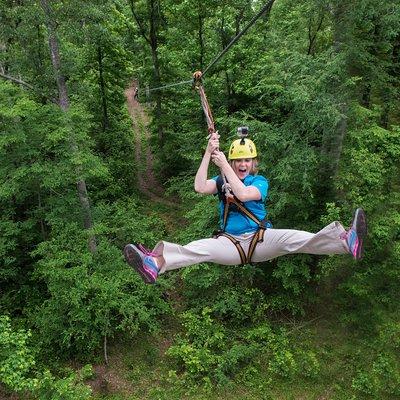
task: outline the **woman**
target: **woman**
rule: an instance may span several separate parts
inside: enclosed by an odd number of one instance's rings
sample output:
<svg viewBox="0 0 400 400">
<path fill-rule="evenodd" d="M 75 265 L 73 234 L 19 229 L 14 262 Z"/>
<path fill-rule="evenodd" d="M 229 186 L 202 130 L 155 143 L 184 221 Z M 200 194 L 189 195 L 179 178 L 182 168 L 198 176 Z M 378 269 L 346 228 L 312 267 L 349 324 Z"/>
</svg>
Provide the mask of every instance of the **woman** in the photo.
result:
<svg viewBox="0 0 400 400">
<path fill-rule="evenodd" d="M 214 237 L 194 241 L 184 246 L 160 240 L 152 252 L 141 245 L 128 244 L 124 250 L 124 256 L 128 264 L 136 269 L 146 283 L 154 283 L 159 275 L 167 271 L 203 262 L 209 262 L 227 265 L 235 265 L 251 262 L 267 261 L 282 255 L 292 253 L 325 254 L 339 254 L 350 253 L 356 259 L 362 258 L 364 238 L 367 232 L 365 213 L 361 208 L 356 210 L 351 228 L 347 232 L 339 222 L 333 222 L 315 234 L 303 231 L 283 229 L 272 229 L 270 224 L 265 221 L 266 213 L 264 202 L 267 196 L 268 182 L 263 176 L 257 175 L 257 152 L 254 144 L 249 138 L 242 138 L 234 141 L 229 148 L 228 162 L 223 152 L 219 150 L 219 135 L 213 134 L 210 138 L 203 158 L 196 174 L 194 185 L 196 192 L 204 194 L 220 194 L 220 218 L 221 230 Z M 220 177 L 208 178 L 208 168 L 211 160 L 220 169 L 225 181 L 223 186 Z"/>
</svg>

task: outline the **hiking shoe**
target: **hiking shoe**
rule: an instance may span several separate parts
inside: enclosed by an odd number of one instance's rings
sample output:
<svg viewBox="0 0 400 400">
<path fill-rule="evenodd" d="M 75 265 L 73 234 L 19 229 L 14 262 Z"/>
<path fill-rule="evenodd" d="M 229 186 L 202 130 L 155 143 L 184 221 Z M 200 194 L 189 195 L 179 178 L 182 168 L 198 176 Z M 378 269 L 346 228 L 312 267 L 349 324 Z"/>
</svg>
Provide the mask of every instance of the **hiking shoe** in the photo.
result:
<svg viewBox="0 0 400 400">
<path fill-rule="evenodd" d="M 158 275 L 159 270 L 156 263 L 154 258 L 155 254 L 150 251 L 140 244 L 137 245 L 133 244 L 127 244 L 124 249 L 124 257 L 127 263 L 135 269 L 141 276 L 145 283 L 152 284 L 156 282 Z"/>
<path fill-rule="evenodd" d="M 351 227 L 347 233 L 346 238 L 350 253 L 351 253 L 354 259 L 359 260 L 363 257 L 364 240 L 367 233 L 366 215 L 363 209 L 359 208 L 355 210 Z"/>
</svg>

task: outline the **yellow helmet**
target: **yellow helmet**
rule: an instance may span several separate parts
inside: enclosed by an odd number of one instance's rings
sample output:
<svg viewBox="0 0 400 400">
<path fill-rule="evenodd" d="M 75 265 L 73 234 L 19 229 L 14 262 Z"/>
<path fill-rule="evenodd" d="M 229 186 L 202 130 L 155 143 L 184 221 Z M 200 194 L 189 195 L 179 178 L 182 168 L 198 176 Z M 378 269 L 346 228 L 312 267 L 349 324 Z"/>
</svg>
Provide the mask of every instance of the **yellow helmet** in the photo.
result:
<svg viewBox="0 0 400 400">
<path fill-rule="evenodd" d="M 229 160 L 239 159 L 252 158 L 257 157 L 257 152 L 256 147 L 252 140 L 245 138 L 241 138 L 243 139 L 238 139 L 233 142 L 230 147 L 228 156 Z"/>
</svg>

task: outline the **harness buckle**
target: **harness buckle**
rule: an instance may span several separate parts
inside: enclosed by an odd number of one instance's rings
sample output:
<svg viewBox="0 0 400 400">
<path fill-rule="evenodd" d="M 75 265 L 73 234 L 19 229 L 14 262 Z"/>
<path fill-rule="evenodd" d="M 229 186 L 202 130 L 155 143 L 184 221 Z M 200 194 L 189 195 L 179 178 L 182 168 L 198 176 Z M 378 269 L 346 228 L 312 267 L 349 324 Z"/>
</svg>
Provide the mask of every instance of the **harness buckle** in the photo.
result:
<svg viewBox="0 0 400 400">
<path fill-rule="evenodd" d="M 220 229 L 216 229 L 218 230 L 214 230 L 212 233 L 212 238 L 218 238 L 223 232 L 224 234 L 224 231 Z"/>
</svg>

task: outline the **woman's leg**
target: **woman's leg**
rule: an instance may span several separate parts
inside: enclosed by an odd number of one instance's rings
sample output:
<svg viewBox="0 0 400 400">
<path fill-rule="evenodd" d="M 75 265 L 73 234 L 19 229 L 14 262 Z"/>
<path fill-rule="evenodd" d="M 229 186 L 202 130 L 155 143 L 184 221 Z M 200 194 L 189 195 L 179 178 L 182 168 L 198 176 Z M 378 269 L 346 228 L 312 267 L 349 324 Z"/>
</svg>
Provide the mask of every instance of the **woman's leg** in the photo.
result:
<svg viewBox="0 0 400 400">
<path fill-rule="evenodd" d="M 303 231 L 283 229 L 266 229 L 264 236 L 264 241 L 257 244 L 252 259 L 253 262 L 260 262 L 268 260 L 287 254 L 299 253 L 318 254 L 344 254 L 349 253 L 349 249 L 345 239 L 346 232 L 342 225 L 338 222 L 333 222 L 315 234 Z"/>
<path fill-rule="evenodd" d="M 233 243 L 225 237 L 221 236 L 217 238 L 211 238 L 196 240 L 184 246 L 164 241 L 160 241 L 155 247 L 153 252 L 160 260 L 164 259 L 163 265 L 159 265 L 160 269 L 160 273 L 179 268 L 204 262 L 209 262 L 227 265 L 237 265 L 241 263 L 238 251 Z"/>
<path fill-rule="evenodd" d="M 235 245 L 226 236 L 197 240 L 184 246 L 164 241 L 160 241 L 155 247 L 153 253 L 131 244 L 125 246 L 124 253 L 126 261 L 138 271 L 147 283 L 154 283 L 159 273 L 204 262 L 209 262 L 227 265 L 240 265 L 241 261 L 239 253 Z M 286 254 L 295 253 L 324 254 L 343 254 L 350 253 L 346 238 L 346 231 L 339 222 L 333 222 L 315 234 L 303 231 L 282 229 L 266 229 L 263 242 L 258 243 L 252 257 L 252 262 L 260 262 L 269 260 Z M 233 237 L 239 241 L 246 255 L 253 235 L 242 235 Z"/>
</svg>

